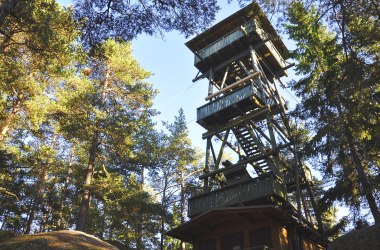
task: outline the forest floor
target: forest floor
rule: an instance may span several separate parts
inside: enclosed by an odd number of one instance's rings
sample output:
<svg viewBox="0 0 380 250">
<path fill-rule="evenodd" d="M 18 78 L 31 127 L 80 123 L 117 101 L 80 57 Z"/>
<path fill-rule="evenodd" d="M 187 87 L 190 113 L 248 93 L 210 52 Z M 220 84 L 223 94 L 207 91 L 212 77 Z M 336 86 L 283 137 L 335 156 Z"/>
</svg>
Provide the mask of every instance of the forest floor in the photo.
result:
<svg viewBox="0 0 380 250">
<path fill-rule="evenodd" d="M 0 249 L 18 250 L 19 249 L 37 250 L 64 249 L 76 249 L 80 250 L 89 249 L 94 249 L 101 250 L 99 249 L 110 250 L 115 250 L 119 249 L 110 244 L 103 241 L 99 239 L 94 236 L 83 233 L 84 232 L 63 230 L 64 231 L 59 231 L 26 235 L 16 236 L 6 240 L 0 243 Z"/>
</svg>

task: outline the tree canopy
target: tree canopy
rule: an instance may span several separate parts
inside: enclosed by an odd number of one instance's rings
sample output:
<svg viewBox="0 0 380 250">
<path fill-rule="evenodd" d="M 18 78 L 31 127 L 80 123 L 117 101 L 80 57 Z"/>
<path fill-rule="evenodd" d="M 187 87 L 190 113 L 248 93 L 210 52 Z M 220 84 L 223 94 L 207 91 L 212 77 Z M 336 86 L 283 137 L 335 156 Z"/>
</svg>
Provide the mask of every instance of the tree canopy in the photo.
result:
<svg viewBox="0 0 380 250">
<path fill-rule="evenodd" d="M 151 74 L 132 56 L 132 40 L 141 34 L 158 35 L 175 30 L 187 37 L 203 30 L 211 24 L 219 7 L 216 0 L 157 0 L 153 1 L 93 0 L 77 0 L 72 8 L 64 8 L 53 0 L 5 0 L 0 8 L 0 230 L 10 230 L 20 234 L 74 228 L 89 232 L 105 239 L 122 241 L 128 248 L 149 249 L 159 245 L 161 249 L 180 248 L 181 242 L 165 237 L 165 231 L 185 222 L 186 199 L 199 191 L 200 185 L 195 177 L 201 169 L 201 153 L 191 143 L 184 113 L 181 108 L 173 121 L 164 123 L 160 132 L 152 120 L 159 111 L 152 108 L 157 89 L 147 80 Z M 351 218 L 356 221 L 369 218 L 368 213 L 379 223 L 380 179 L 380 63 L 380 45 L 379 4 L 375 1 L 334 1 L 295 1 L 259 0 L 269 13 L 278 15 L 283 31 L 297 44 L 291 55 L 297 61 L 296 72 L 301 78 L 289 84 L 300 98 L 300 102 L 292 114 L 309 133 L 302 131 L 302 160 L 309 162 L 323 174 L 320 185 L 314 186 L 325 222 L 333 221 L 334 205 L 337 201 L 351 208 Z M 240 0 L 241 5 L 250 1 Z"/>
<path fill-rule="evenodd" d="M 134 1 L 112 0 L 96 0 L 92 1 L 86 0 L 77 0 L 75 4 L 75 17 L 82 25 L 83 40 L 88 44 L 95 44 L 100 42 L 107 38 L 111 38 L 120 39 L 128 41 L 143 33 L 151 35 L 175 30 L 185 35 L 186 37 L 204 29 L 215 19 L 215 15 L 219 8 L 216 0 L 186 0 L 182 1 L 174 0 L 160 0 L 150 1 L 144 0 Z"/>
<path fill-rule="evenodd" d="M 297 116 L 304 121 L 312 136 L 305 150 L 306 155 L 312 156 L 327 180 L 333 181 L 334 185 L 329 187 L 322 200 L 323 203 L 339 200 L 350 206 L 355 211 L 360 211 L 366 203 L 375 221 L 379 223 L 380 217 L 378 204 L 379 200 L 379 139 L 378 135 L 379 121 L 379 103 L 378 96 L 380 84 L 378 74 L 380 69 L 378 61 L 379 57 L 378 45 L 380 41 L 380 37 L 372 34 L 378 34 L 380 28 L 378 16 L 376 10 L 378 6 L 372 1 L 356 3 L 349 1 L 344 1 L 337 3 L 327 1 L 308 6 L 295 1 L 288 6 L 286 31 L 296 43 L 297 47 L 292 53 L 299 63 L 296 67 L 296 72 L 302 76 L 301 80 L 292 83 L 292 87 L 301 98 L 301 102 L 296 108 Z M 327 23 L 322 22 L 327 15 Z"/>
</svg>

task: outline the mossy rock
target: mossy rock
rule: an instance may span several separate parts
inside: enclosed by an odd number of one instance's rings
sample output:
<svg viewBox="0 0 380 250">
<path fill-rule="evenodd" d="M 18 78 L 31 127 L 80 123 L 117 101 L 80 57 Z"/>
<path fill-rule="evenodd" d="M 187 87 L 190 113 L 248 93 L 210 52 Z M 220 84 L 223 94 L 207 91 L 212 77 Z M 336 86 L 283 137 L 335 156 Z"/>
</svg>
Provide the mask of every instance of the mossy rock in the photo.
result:
<svg viewBox="0 0 380 250">
<path fill-rule="evenodd" d="M 70 249 L 77 249 L 82 250 L 86 249 L 103 250 L 115 250 L 119 249 L 110 244 L 103 241 L 91 235 L 86 234 L 82 232 L 76 231 L 72 231 L 65 230 L 61 231 L 43 233 L 27 235 L 17 236 L 0 243 L 0 249 L 19 250 L 27 249 L 30 250 Z"/>
</svg>

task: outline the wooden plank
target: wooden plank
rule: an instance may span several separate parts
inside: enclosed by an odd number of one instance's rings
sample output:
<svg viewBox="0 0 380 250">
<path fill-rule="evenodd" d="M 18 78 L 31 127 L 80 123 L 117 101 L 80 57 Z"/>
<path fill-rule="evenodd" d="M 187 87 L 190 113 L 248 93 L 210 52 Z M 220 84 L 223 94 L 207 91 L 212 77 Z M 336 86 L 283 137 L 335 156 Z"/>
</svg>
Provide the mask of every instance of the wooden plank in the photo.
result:
<svg viewBox="0 0 380 250">
<path fill-rule="evenodd" d="M 196 64 L 201 60 L 206 58 L 219 51 L 238 40 L 245 36 L 245 34 L 240 27 L 235 29 L 229 33 L 210 44 L 204 48 L 198 51 L 197 52 L 198 57 L 195 57 L 194 64 Z M 244 24 L 245 30 L 246 32 L 250 33 L 256 30 L 256 20 L 252 20 Z"/>
<path fill-rule="evenodd" d="M 249 55 L 250 53 L 250 49 L 247 49 L 234 56 L 220 64 L 214 67 L 214 72 L 216 72 L 222 69 L 227 66 L 233 62 L 241 59 Z M 270 39 L 274 39 L 272 37 L 268 37 L 268 38 L 252 46 L 253 49 L 257 49 L 265 45 L 266 42 L 272 40 Z M 201 75 L 196 77 L 191 81 L 194 82 L 195 82 L 201 79 L 208 77 L 210 73 L 210 71 L 207 71 Z"/>
<path fill-rule="evenodd" d="M 197 121 L 198 123 L 204 119 L 213 115 L 217 115 L 220 111 L 224 110 L 229 107 L 233 105 L 242 101 L 245 101 L 250 100 L 251 97 L 254 96 L 257 90 L 256 89 L 253 85 L 246 85 L 246 86 L 217 99 L 202 106 L 198 108 L 197 109 Z M 252 108 L 254 108 L 255 107 L 253 102 L 252 104 Z"/>
<path fill-rule="evenodd" d="M 229 90 L 237 87 L 251 79 L 252 79 L 261 75 L 261 72 L 256 72 L 252 74 L 224 88 L 214 93 L 213 93 L 205 98 L 206 102 L 207 101 L 215 97 L 216 97 L 221 94 L 224 93 Z"/>
<path fill-rule="evenodd" d="M 215 208 L 219 208 L 233 206 L 243 203 L 260 199 L 267 197 L 276 197 L 284 200 L 286 191 L 284 186 L 275 178 L 271 175 L 264 176 L 248 180 L 226 187 L 222 188 L 190 198 L 188 204 L 188 216 L 192 217 Z"/>
<path fill-rule="evenodd" d="M 238 119 L 236 119 L 224 125 L 209 131 L 203 134 L 202 135 L 202 139 L 205 139 L 211 137 L 217 133 L 221 132 L 225 130 L 233 127 L 239 124 L 250 120 L 254 118 L 264 114 L 270 111 L 271 110 L 270 107 L 266 106 L 260 108 L 253 112 Z"/>
</svg>

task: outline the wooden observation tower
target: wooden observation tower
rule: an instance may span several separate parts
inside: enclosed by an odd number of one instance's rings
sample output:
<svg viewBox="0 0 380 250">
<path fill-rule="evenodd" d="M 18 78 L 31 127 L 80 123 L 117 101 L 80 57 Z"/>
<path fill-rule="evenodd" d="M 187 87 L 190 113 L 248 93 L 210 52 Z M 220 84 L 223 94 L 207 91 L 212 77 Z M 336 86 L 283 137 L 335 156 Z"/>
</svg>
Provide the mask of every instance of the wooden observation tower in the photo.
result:
<svg viewBox="0 0 380 250">
<path fill-rule="evenodd" d="M 202 136 L 207 141 L 204 173 L 199 177 L 204 183 L 203 193 L 192 197 L 188 200 L 188 216 L 191 220 L 167 233 L 168 235 L 193 244 L 194 249 L 199 250 L 277 249 L 295 250 L 324 249 L 318 241 L 323 226 L 316 211 L 311 188 L 311 173 L 297 158 L 297 150 L 292 134 L 292 129 L 288 119 L 286 102 L 279 92 L 279 78 L 287 74 L 286 69 L 291 66 L 285 61 L 287 49 L 270 23 L 256 3 L 252 3 L 186 43 L 195 56 L 195 67 L 200 71 L 194 81 L 204 78 L 208 79 L 209 85 L 206 99 L 207 103 L 197 109 L 197 122 L 208 131 Z M 226 149 L 236 153 L 235 163 L 222 158 Z"/>
</svg>

